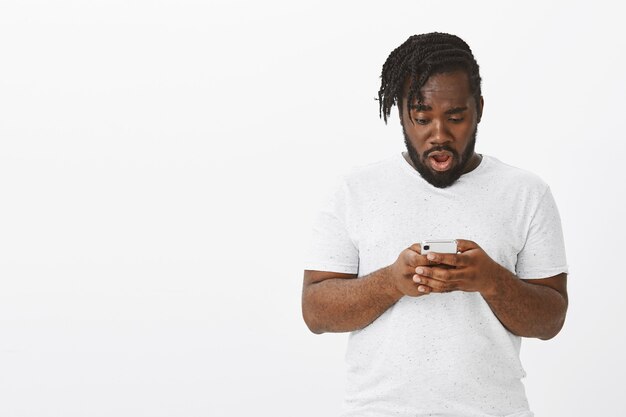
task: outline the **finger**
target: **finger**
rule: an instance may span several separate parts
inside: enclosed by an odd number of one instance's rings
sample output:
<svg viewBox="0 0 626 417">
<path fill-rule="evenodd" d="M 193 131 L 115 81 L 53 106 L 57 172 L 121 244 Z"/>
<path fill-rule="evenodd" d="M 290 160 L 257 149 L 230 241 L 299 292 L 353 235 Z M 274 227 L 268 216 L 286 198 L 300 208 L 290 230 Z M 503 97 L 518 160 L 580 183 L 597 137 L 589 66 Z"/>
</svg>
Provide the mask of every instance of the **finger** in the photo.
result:
<svg viewBox="0 0 626 417">
<path fill-rule="evenodd" d="M 424 294 L 428 294 L 434 291 L 433 290 L 433 289 L 427 286 L 423 285 L 419 285 L 418 287 L 418 291 Z"/>
<path fill-rule="evenodd" d="M 417 285 L 417 289 L 420 293 L 427 294 L 432 292 L 433 290 L 432 288 L 426 285 L 417 283 L 415 283 L 419 285 Z"/>
<path fill-rule="evenodd" d="M 436 264 L 443 264 L 452 266 L 456 267 L 457 266 L 462 266 L 462 258 L 459 258 L 459 255 L 455 254 L 428 253 L 427 258 L 431 263 Z"/>
<path fill-rule="evenodd" d="M 462 253 L 468 250 L 473 249 L 479 248 L 478 244 L 470 240 L 458 239 L 456 239 L 457 243 L 457 250 Z"/>
<path fill-rule="evenodd" d="M 434 262 L 432 262 L 428 260 L 426 255 L 418 255 L 416 259 L 415 267 L 420 266 L 431 266 L 437 264 Z"/>
<path fill-rule="evenodd" d="M 437 281 L 446 282 L 458 279 L 457 278 L 458 276 L 457 270 L 453 269 L 434 267 L 430 268 L 420 267 L 416 267 L 415 270 L 415 274 L 420 278 L 429 278 Z"/>
<path fill-rule="evenodd" d="M 432 288 L 425 284 L 425 282 L 426 278 L 418 276 L 419 275 L 413 275 L 412 278 L 413 282 L 417 283 L 417 288 L 419 292 L 424 293 L 428 293 L 432 291 Z"/>
<path fill-rule="evenodd" d="M 420 259 L 421 255 L 419 255 L 419 253 L 414 251 L 410 248 L 409 248 L 403 252 L 403 256 L 404 262 L 407 265 L 411 268 L 413 268 L 420 264 Z"/>
<path fill-rule="evenodd" d="M 413 243 L 408 249 L 409 249 L 419 254 L 421 254 L 421 244 L 417 243 Z"/>
<path fill-rule="evenodd" d="M 419 266 L 415 268 L 415 274 L 419 276 L 428 277 L 432 276 L 432 272 L 431 268 L 427 268 L 420 266 Z"/>
<path fill-rule="evenodd" d="M 418 275 L 414 275 L 413 280 L 418 286 L 418 291 L 423 292 L 425 291 L 421 290 L 420 291 L 420 287 L 424 287 L 431 292 L 446 292 L 451 291 L 450 283 L 445 282 L 423 276 Z"/>
</svg>

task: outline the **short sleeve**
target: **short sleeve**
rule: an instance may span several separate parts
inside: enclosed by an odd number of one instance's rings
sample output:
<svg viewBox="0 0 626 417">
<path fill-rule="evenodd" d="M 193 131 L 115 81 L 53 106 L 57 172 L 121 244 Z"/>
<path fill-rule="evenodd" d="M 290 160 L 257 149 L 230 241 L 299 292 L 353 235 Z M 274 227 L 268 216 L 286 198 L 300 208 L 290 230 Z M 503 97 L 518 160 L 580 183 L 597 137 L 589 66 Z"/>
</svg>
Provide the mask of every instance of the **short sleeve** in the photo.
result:
<svg viewBox="0 0 626 417">
<path fill-rule="evenodd" d="M 358 250 L 350 236 L 347 225 L 349 208 L 348 189 L 346 182 L 342 181 L 320 209 L 314 221 L 308 247 L 305 256 L 304 270 L 311 270 L 335 272 L 356 274 L 358 270 Z"/>
<path fill-rule="evenodd" d="M 538 279 L 551 277 L 559 274 L 568 272 L 561 221 L 555 201 L 549 188 L 548 187 L 539 201 L 529 227 L 525 245 L 518 255 L 516 267 L 516 276 L 525 279 Z"/>
</svg>

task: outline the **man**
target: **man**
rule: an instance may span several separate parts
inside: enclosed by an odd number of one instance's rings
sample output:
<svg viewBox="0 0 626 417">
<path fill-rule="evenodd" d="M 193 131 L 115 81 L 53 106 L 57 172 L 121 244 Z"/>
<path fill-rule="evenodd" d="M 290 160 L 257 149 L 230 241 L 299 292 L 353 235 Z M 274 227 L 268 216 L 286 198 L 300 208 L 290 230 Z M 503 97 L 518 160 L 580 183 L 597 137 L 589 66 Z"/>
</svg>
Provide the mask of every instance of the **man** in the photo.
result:
<svg viewBox="0 0 626 417">
<path fill-rule="evenodd" d="M 534 175 L 474 151 L 477 129 L 483 110 L 480 70 L 467 43 L 455 36 L 438 32 L 413 36 L 390 54 L 382 69 L 379 103 L 381 115 L 386 122 L 394 104 L 398 107 L 407 153 L 353 171 L 344 179 L 316 221 L 304 274 L 302 306 L 305 322 L 314 333 L 351 331 L 346 357 L 348 374 L 343 416 L 505 416 L 532 417 L 521 380 L 525 375 L 519 359 L 521 337 L 552 339 L 562 328 L 567 308 L 566 276 L 567 270 L 560 219 L 549 187 Z M 419 242 L 428 239 L 457 239 L 457 254 L 422 254 Z"/>
</svg>

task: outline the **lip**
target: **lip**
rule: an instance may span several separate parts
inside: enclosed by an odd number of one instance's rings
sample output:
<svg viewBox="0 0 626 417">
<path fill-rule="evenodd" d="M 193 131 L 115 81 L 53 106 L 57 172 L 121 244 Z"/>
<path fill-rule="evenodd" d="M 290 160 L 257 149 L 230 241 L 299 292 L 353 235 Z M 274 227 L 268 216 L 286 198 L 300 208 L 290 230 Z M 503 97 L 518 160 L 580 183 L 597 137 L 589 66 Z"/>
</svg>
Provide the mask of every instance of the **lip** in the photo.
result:
<svg viewBox="0 0 626 417">
<path fill-rule="evenodd" d="M 447 151 L 435 151 L 428 153 L 428 157 L 434 156 L 449 155 L 447 156 L 453 157 L 453 155 L 451 152 Z"/>
<path fill-rule="evenodd" d="M 454 156 L 451 152 L 445 151 L 435 151 L 430 153 L 429 153 L 427 158 L 430 166 L 434 171 L 443 172 L 449 170 L 452 166 Z M 448 159 L 444 162 L 438 162 L 433 158 L 436 156 L 448 156 Z"/>
</svg>

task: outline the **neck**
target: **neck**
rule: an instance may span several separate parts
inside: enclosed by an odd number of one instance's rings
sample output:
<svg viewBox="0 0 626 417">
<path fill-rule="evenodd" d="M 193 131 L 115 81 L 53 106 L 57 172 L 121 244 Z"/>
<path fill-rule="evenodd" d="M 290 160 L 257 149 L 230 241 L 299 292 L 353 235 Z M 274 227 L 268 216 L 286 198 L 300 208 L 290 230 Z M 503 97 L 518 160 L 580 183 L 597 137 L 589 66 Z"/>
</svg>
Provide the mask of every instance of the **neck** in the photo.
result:
<svg viewBox="0 0 626 417">
<path fill-rule="evenodd" d="M 465 174 L 472 171 L 477 168 L 480 164 L 482 160 L 482 155 L 475 153 L 474 153 L 470 159 L 469 163 L 466 166 L 463 172 L 463 174 Z"/>
</svg>

